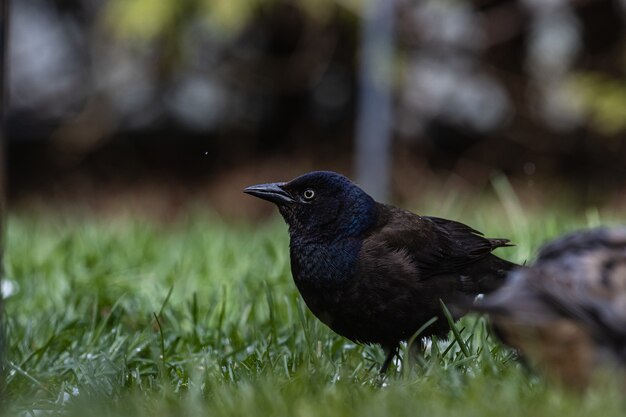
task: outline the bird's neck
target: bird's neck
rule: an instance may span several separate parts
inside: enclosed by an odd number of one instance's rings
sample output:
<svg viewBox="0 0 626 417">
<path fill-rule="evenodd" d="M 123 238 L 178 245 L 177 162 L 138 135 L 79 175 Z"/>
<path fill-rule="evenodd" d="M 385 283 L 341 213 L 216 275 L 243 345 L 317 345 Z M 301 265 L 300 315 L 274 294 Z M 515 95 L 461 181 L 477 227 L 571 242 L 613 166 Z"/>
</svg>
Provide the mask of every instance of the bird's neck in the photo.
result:
<svg viewBox="0 0 626 417">
<path fill-rule="evenodd" d="M 332 242 L 314 241 L 296 236 L 292 236 L 290 247 L 291 266 L 293 278 L 299 288 L 305 287 L 322 288 L 331 288 L 341 286 L 353 277 L 356 263 L 361 246 L 361 240 L 352 238 L 338 239 Z"/>
<path fill-rule="evenodd" d="M 362 234 L 372 227 L 376 222 L 378 216 L 377 213 L 377 203 L 370 197 L 366 195 L 360 198 L 351 200 L 344 209 L 345 214 L 335 226 L 337 229 L 336 233 L 341 236 L 351 236 L 356 237 Z"/>
</svg>

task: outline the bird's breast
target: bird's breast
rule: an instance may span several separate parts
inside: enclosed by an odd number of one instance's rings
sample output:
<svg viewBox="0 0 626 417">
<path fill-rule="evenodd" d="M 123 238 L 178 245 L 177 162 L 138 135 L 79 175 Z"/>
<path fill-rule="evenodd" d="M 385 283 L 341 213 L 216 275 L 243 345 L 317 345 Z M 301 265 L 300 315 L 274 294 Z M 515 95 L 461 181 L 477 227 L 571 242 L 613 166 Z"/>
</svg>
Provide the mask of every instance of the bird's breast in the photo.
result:
<svg viewBox="0 0 626 417">
<path fill-rule="evenodd" d="M 342 322 L 345 308 L 345 294 L 349 289 L 356 278 L 355 274 L 358 255 L 360 246 L 354 243 L 330 244 L 313 243 L 301 244 L 292 241 L 291 250 L 291 268 L 294 281 L 303 299 L 308 307 L 318 319 L 340 334 L 348 336 L 342 329 L 337 327 L 338 323 Z"/>
<path fill-rule="evenodd" d="M 313 290 L 326 291 L 342 287 L 347 282 L 354 276 L 360 245 L 357 241 L 352 241 L 325 243 L 309 243 L 303 244 L 292 240 L 290 251 L 292 275 L 300 290 Z"/>
</svg>

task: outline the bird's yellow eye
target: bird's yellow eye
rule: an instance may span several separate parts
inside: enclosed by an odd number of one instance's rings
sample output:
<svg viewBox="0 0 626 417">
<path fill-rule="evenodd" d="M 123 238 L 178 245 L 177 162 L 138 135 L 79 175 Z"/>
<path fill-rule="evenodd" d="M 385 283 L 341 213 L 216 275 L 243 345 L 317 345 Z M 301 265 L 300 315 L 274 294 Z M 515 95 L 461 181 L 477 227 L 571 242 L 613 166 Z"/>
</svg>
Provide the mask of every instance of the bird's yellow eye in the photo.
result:
<svg viewBox="0 0 626 417">
<path fill-rule="evenodd" d="M 308 189 L 304 191 L 303 195 L 305 199 L 310 200 L 315 196 L 315 192 L 313 190 L 309 189 Z"/>
</svg>

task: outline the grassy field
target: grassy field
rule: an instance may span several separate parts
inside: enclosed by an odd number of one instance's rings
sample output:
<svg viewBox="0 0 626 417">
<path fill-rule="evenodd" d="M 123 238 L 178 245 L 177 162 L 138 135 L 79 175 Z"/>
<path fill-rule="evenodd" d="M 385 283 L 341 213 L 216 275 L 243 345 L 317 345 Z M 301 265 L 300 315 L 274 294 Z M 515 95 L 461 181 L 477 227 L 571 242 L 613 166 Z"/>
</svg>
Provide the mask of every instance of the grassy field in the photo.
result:
<svg viewBox="0 0 626 417">
<path fill-rule="evenodd" d="M 270 415 L 275 416 L 413 416 L 418 415 L 441 416 L 616 416 L 624 414 L 625 404 L 619 392 L 608 384 L 599 384 L 584 395 L 569 393 L 530 374 L 517 362 L 513 353 L 493 340 L 482 318 L 468 317 L 456 324 L 465 343 L 464 350 L 455 338 L 434 342 L 418 367 L 396 366 L 383 382 L 375 371 L 384 358 L 379 347 L 357 346 L 336 335 L 312 317 L 300 299 L 290 277 L 286 227 L 278 217 L 264 224 L 227 224 L 199 210 L 173 223 L 161 224 L 130 215 L 101 220 L 88 216 L 13 215 L 9 218 L 6 257 L 6 275 L 17 286 L 6 302 L 9 363 L 5 395 L 9 402 L 7 415 L 167 416 L 213 415 L 218 416 Z M 462 220 L 492 236 L 510 237 L 518 246 L 497 252 L 502 256 L 518 262 L 531 260 L 539 243 L 575 228 L 621 220 L 617 215 L 592 210 L 574 213 L 555 206 L 524 210 L 502 183 L 499 198 L 461 204 L 454 196 L 418 208 L 420 212 Z"/>
</svg>

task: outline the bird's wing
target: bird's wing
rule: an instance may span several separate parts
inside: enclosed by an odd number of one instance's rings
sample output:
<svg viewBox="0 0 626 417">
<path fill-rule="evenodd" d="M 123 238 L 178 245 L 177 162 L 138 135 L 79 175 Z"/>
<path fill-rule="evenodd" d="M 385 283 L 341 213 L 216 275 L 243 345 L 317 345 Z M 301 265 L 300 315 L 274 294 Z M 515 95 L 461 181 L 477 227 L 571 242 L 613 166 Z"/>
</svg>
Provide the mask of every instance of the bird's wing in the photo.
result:
<svg viewBox="0 0 626 417">
<path fill-rule="evenodd" d="M 482 233 L 462 223 L 446 219 L 435 217 L 425 216 L 421 218 L 427 219 L 433 222 L 448 233 L 451 238 L 463 241 L 467 239 L 471 236 L 473 240 L 470 243 L 480 246 L 484 254 L 491 252 L 494 249 L 498 247 L 505 247 L 514 246 L 509 239 L 499 238 L 484 238 Z M 478 239 L 482 240 L 479 245 Z"/>
<path fill-rule="evenodd" d="M 383 241 L 388 247 L 400 251 L 406 251 L 420 272 L 420 276 L 429 276 L 459 271 L 460 269 L 485 257 L 494 249 L 501 246 L 508 246 L 508 239 L 488 239 L 483 237 L 481 233 L 464 224 L 454 221 L 433 217 L 419 216 L 413 213 L 387 205 L 381 205 L 380 209 L 383 214 L 384 224 L 371 238 Z"/>
</svg>

